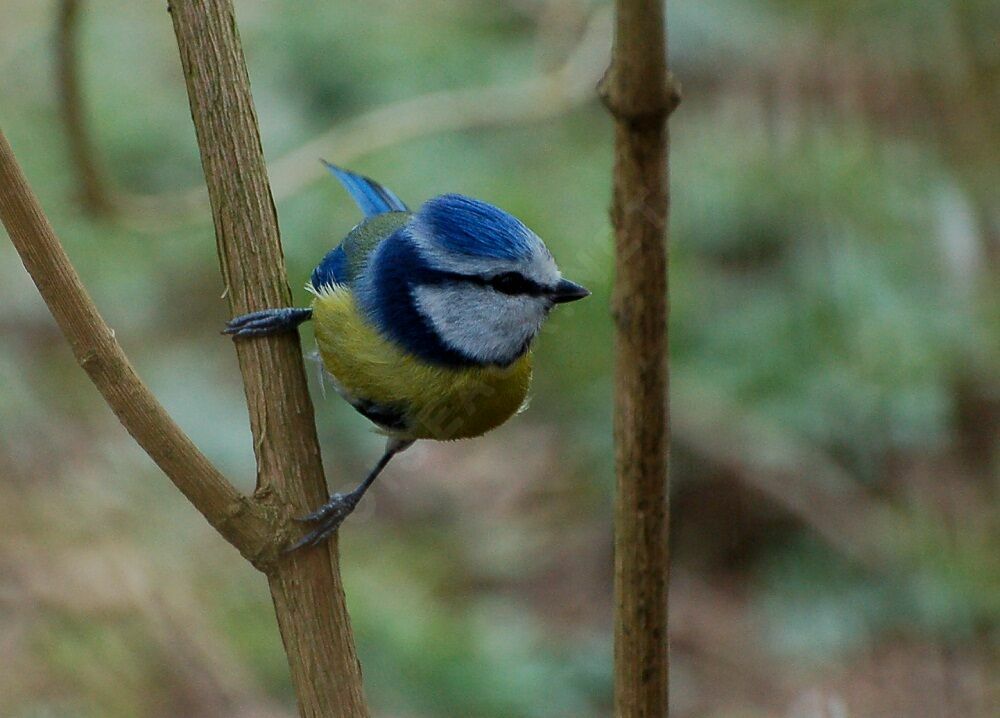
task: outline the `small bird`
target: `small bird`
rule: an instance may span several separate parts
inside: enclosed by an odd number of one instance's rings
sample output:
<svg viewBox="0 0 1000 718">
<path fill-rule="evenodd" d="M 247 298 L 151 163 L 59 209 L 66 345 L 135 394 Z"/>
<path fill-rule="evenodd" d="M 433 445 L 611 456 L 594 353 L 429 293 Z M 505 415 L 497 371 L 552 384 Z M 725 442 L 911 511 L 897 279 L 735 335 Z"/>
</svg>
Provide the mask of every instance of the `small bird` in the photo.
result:
<svg viewBox="0 0 1000 718">
<path fill-rule="evenodd" d="M 320 543 L 337 529 L 393 457 L 420 439 L 453 440 L 479 436 L 504 423 L 524 405 L 532 372 L 531 344 L 554 305 L 588 297 L 589 290 L 562 277 L 556 263 L 541 239 L 516 218 L 489 203 L 458 194 L 437 195 L 413 213 L 393 192 L 370 179 L 324 162 L 364 213 L 364 218 L 316 267 L 306 288 L 314 297 L 310 308 L 274 308 L 239 316 L 228 322 L 223 332 L 241 338 L 295 330 L 301 322 L 313 318 L 320 357 L 338 393 L 388 437 L 384 454 L 362 483 L 350 493 L 333 495 L 325 505 L 302 519 L 316 527 L 289 550 Z"/>
</svg>

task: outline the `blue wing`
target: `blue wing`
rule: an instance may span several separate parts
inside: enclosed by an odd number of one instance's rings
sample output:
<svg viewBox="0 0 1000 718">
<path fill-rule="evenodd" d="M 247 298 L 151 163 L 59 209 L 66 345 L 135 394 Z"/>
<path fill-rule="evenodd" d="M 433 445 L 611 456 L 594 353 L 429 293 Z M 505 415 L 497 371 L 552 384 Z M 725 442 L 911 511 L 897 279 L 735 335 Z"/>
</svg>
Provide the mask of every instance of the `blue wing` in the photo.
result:
<svg viewBox="0 0 1000 718">
<path fill-rule="evenodd" d="M 366 218 L 379 214 L 396 211 L 407 212 L 408 208 L 393 192 L 367 177 L 350 172 L 325 161 L 321 160 L 330 173 L 339 180 L 363 212 Z"/>
</svg>

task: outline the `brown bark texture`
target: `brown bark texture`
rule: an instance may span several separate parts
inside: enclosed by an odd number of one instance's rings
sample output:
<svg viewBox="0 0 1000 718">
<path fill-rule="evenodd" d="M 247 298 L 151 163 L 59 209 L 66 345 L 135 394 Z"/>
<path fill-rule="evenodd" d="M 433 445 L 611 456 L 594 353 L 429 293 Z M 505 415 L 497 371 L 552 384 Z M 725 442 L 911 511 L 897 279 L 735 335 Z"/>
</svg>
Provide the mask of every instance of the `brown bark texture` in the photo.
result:
<svg viewBox="0 0 1000 718">
<path fill-rule="evenodd" d="M 667 456 L 669 439 L 667 337 L 667 251 L 668 185 L 666 119 L 679 102 L 679 93 L 667 71 L 664 7 L 662 0 L 617 0 L 612 64 L 599 89 L 615 123 L 615 154 L 612 220 L 615 235 L 616 269 L 613 311 L 616 333 L 614 433 L 616 449 L 614 713 L 622 718 L 661 718 L 668 715 L 668 637 L 667 630 L 668 534 Z"/>
<path fill-rule="evenodd" d="M 171 0 L 168 6 L 173 22 L 214 219 L 221 269 L 232 314 L 291 305 L 275 210 L 267 177 L 246 65 L 230 0 Z M 275 563 L 268 572 L 269 584 L 302 716 L 360 717 L 368 715 L 337 559 L 336 539 L 318 548 L 294 552 Z M 298 334 L 294 332 L 235 343 L 244 380 L 258 469 L 256 499 L 277 512 L 304 515 L 328 499 Z"/>
</svg>

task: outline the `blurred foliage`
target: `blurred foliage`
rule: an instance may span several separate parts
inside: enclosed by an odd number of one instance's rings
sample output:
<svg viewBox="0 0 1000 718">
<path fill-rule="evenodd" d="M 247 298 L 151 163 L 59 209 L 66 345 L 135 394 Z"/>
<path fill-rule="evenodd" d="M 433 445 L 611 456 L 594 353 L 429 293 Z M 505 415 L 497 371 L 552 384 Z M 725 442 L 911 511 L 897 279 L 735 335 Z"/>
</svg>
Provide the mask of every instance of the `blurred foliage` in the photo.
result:
<svg viewBox="0 0 1000 718">
<path fill-rule="evenodd" d="M 671 253 L 674 461 L 673 694 L 677 716 L 938 715 L 985 716 L 998 698 L 999 516 L 997 504 L 998 338 L 997 92 L 996 5 L 983 0 L 936 3 L 710 0 L 669 5 L 672 66 L 684 87 L 685 101 L 673 119 Z M 531 409 L 491 436 L 464 444 L 417 447 L 401 459 L 342 533 L 345 580 L 372 703 L 381 716 L 607 716 L 611 699 L 611 361 L 610 122 L 594 99 L 549 121 L 432 134 L 368 154 L 352 165 L 383 181 L 413 205 L 447 190 L 484 197 L 519 215 L 546 240 L 567 275 L 593 288 L 595 297 L 555 313 L 541 339 Z M 0 241 L 0 653 L 0 714 L 15 716 L 287 716 L 294 701 L 264 582 L 242 565 L 130 442 L 79 371 L 9 244 Z M 79 209 L 53 82 L 54 2 L 8 0 L 0 12 L 0 122 L 78 269 L 147 382 L 211 458 L 248 490 L 254 472 L 243 396 L 232 351 L 216 332 L 226 316 L 208 213 L 140 231 L 115 218 L 92 220 Z M 316 3 L 290 11 L 271 3 L 236 2 L 267 155 L 271 161 L 360 112 L 436 90 L 517 82 L 559 64 L 573 48 L 597 3 L 575 0 Z M 90 127 L 113 193 L 151 196 L 199 185 L 201 172 L 169 20 L 161 4 L 84 0 L 80 58 Z M 296 300 L 315 261 L 358 220 L 345 193 L 326 180 L 305 185 L 277 205 Z M 343 404 L 315 383 L 318 420 L 332 487 L 351 485 L 378 452 L 379 439 Z"/>
</svg>

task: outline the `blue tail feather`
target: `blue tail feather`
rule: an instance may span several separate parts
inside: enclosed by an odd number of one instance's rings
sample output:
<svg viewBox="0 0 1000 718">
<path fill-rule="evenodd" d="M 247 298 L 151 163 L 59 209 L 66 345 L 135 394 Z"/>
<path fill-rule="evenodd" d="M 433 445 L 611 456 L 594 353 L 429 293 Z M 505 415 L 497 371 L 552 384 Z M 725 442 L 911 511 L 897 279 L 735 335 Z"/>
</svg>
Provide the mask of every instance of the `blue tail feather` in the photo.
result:
<svg viewBox="0 0 1000 718">
<path fill-rule="evenodd" d="M 350 172 L 325 161 L 321 160 L 330 173 L 340 181 L 367 218 L 379 214 L 396 211 L 408 211 L 407 207 L 393 192 L 367 177 Z"/>
</svg>

